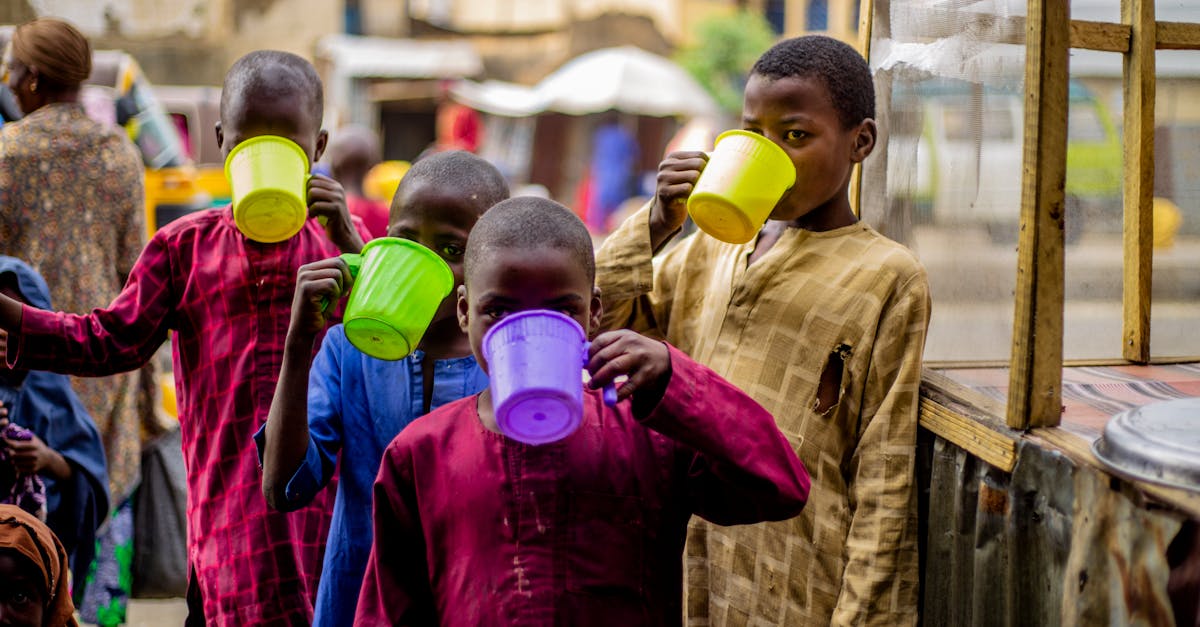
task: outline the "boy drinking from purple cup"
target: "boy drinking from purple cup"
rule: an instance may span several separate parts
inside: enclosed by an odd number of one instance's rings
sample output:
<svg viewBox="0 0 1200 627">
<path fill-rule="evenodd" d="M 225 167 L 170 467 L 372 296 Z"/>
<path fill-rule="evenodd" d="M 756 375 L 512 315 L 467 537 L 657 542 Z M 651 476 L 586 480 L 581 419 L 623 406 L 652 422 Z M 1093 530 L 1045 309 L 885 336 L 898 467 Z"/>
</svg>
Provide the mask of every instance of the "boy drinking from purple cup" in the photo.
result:
<svg viewBox="0 0 1200 627">
<path fill-rule="evenodd" d="M 497 428 L 490 390 L 446 405 L 407 426 L 386 449 L 374 490 L 374 542 L 358 605 L 356 624 L 459 625 L 679 625 L 682 619 L 681 558 L 688 519 L 694 514 L 725 525 L 791 518 L 801 511 L 807 497 L 808 475 L 767 412 L 741 392 L 672 347 L 626 330 L 596 336 L 589 352 L 590 389 L 584 394 L 582 423 L 569 437 L 536 447 L 508 439 Z M 567 315 L 589 332 L 597 329 L 601 314 L 590 235 L 580 220 L 567 208 L 543 198 L 519 197 L 499 203 L 480 218 L 468 241 L 464 285 L 458 290 L 458 320 L 485 371 L 480 344 L 488 329 L 506 316 L 527 310 L 552 310 Z M 629 379 L 619 386 L 617 406 L 605 406 L 599 389 L 623 374 Z"/>
</svg>

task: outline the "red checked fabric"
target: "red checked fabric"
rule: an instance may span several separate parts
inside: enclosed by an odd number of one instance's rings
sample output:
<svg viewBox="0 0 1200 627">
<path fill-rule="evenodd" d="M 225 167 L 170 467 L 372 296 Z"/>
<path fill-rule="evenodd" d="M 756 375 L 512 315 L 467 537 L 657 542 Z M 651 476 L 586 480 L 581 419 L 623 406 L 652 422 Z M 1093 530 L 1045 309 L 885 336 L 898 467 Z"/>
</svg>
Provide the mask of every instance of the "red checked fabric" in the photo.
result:
<svg viewBox="0 0 1200 627">
<path fill-rule="evenodd" d="M 94 310 L 85 316 L 46 312 L 26 307 L 14 359 L 19 365 L 79 375 L 101 376 L 135 368 L 149 358 L 171 330 L 184 455 L 188 471 L 188 518 L 189 560 L 197 575 L 209 625 L 275 625 L 310 624 L 334 491 L 326 490 L 310 506 L 289 514 L 270 512 L 260 491 L 261 477 L 252 437 L 266 419 L 280 367 L 298 266 L 340 253 L 315 220 L 310 220 L 296 237 L 274 245 L 248 241 L 235 227 L 229 207 L 201 212 L 175 221 L 158 232 L 141 254 L 123 291 L 108 308 Z M 368 236 L 359 219 L 354 222 L 365 240 Z"/>
</svg>

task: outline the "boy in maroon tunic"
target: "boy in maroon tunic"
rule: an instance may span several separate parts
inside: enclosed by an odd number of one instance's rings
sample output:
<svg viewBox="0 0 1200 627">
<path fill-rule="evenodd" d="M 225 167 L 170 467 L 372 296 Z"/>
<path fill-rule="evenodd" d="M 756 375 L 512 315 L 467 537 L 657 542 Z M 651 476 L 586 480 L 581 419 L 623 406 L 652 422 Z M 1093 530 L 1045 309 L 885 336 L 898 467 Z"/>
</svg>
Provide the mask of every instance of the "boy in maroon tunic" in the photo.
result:
<svg viewBox="0 0 1200 627">
<path fill-rule="evenodd" d="M 358 605 L 356 625 L 658 625 L 682 623 L 681 558 L 687 523 L 692 513 L 725 525 L 787 519 L 799 513 L 807 500 L 809 476 L 768 413 L 746 395 L 672 347 L 628 331 L 613 331 L 594 338 L 587 367 L 592 376 L 584 401 L 584 417 L 579 429 L 559 442 L 533 447 L 507 438 L 497 430 L 490 390 L 442 407 L 404 429 L 385 452 L 373 495 L 375 539 Z M 590 331 L 597 329 L 601 314 L 590 235 L 578 218 L 565 207 L 545 199 L 522 197 L 500 202 L 480 219 L 468 240 L 464 286 L 458 289 L 458 317 L 484 370 L 481 341 L 488 328 L 511 313 L 545 308 L 566 314 Z M 626 374 L 615 408 L 604 405 L 597 389 Z"/>
</svg>

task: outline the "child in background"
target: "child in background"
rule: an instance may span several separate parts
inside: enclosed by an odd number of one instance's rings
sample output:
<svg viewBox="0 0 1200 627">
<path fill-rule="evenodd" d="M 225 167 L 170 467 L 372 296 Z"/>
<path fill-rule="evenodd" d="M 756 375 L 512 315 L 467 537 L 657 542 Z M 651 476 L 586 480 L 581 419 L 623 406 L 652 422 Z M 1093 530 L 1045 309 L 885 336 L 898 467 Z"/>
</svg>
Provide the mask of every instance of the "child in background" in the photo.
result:
<svg viewBox="0 0 1200 627">
<path fill-rule="evenodd" d="M 487 378 L 472 356 L 469 340 L 459 327 L 455 312 L 456 292 L 446 297 L 413 355 L 394 362 L 369 357 L 349 343 L 341 324 L 330 327 L 314 361 L 312 355 L 317 336 L 327 323 L 323 301 L 336 302 L 350 284 L 346 263 L 336 257 L 300 267 L 281 373 L 267 423 L 255 436 L 264 463 L 263 492 L 272 508 L 287 512 L 308 504 L 329 482 L 342 451 L 337 494 L 317 598 L 314 625 L 351 625 L 371 544 L 371 489 L 386 446 L 409 422 L 442 405 L 478 392 L 487 386 Z M 464 151 L 435 153 L 416 163 L 401 182 L 394 198 L 388 235 L 413 240 L 439 253 L 453 271 L 456 286 L 462 285 L 462 260 L 470 231 L 484 211 L 509 196 L 507 184 L 498 170 L 485 160 Z"/>
<path fill-rule="evenodd" d="M 26 484 L 39 483 L 43 488 L 41 505 L 46 523 L 60 540 L 69 558 L 76 599 L 81 597 L 85 579 L 95 553 L 96 530 L 108 512 L 109 500 L 105 453 L 98 430 L 64 375 L 41 371 L 13 370 L 0 360 L 0 448 L 4 449 L 1 458 L 0 500 L 7 499 L 11 483 L 4 480 L 26 478 Z M 0 256 L 0 294 L 43 309 L 50 309 L 50 292 L 45 282 L 30 265 L 13 257 Z M 14 439 L 18 433 L 26 437 Z"/>
<path fill-rule="evenodd" d="M 350 125 L 338 129 L 332 136 L 327 154 L 331 177 L 342 185 L 345 191 L 347 208 L 351 214 L 361 218 L 372 238 L 386 236 L 389 222 L 389 208 L 387 203 L 368 198 L 364 191 L 364 181 L 368 172 L 382 161 L 382 154 L 377 135 L 366 127 Z"/>
<path fill-rule="evenodd" d="M 585 393 L 583 422 L 574 433 L 557 442 L 532 447 L 499 434 L 489 390 L 449 404 L 412 423 L 387 447 L 374 490 L 374 542 L 358 606 L 356 625 L 660 625 L 681 623 L 681 558 L 687 523 L 693 512 L 722 525 L 791 518 L 802 509 L 808 492 L 808 475 L 768 414 L 743 393 L 668 345 L 623 330 L 596 337 L 590 351 L 591 386 L 597 389 L 626 374 L 615 408 L 604 405 L 598 390 Z M 504 317 L 524 310 L 549 309 L 565 314 L 590 331 L 597 327 L 601 313 L 590 234 L 573 212 L 546 198 L 518 197 L 498 204 L 481 217 L 468 242 L 464 286 L 458 289 L 458 320 L 482 366 L 481 340 L 489 328 Z"/>
<path fill-rule="evenodd" d="M 73 603 L 69 593 L 68 556 L 61 543 L 44 523 L 15 505 L 0 505 L 0 583 L 0 616 L 5 624 L 17 627 L 77 627 Z"/>
<path fill-rule="evenodd" d="M 0 327 L 13 335 L 0 338 L 0 356 L 13 365 L 95 377 L 136 368 L 149 359 L 171 330 L 181 431 L 187 468 L 189 591 L 189 624 L 232 625 L 292 625 L 310 623 L 330 507 L 324 501 L 287 515 L 269 510 L 263 498 L 252 436 L 266 419 L 282 358 L 297 270 L 303 264 L 362 249 L 361 223 L 349 216 L 340 184 L 315 174 L 308 185 L 309 219 L 296 236 L 268 245 L 250 240 L 237 229 L 230 206 L 194 213 L 161 228 L 142 252 L 122 293 L 108 307 L 80 315 L 43 311 L 0 296 Z M 262 135 L 279 135 L 294 141 L 314 162 L 323 152 L 328 136 L 320 127 L 323 106 L 322 85 L 313 65 L 294 54 L 260 50 L 241 57 L 225 75 L 217 137 L 224 154 L 243 141 Z"/>
<path fill-rule="evenodd" d="M 900 625 L 916 623 L 918 576 L 914 469 L 921 358 L 931 308 L 926 272 L 911 252 L 858 221 L 846 194 L 853 167 L 868 156 L 875 145 L 874 92 L 869 66 L 853 48 L 829 37 L 807 36 L 780 42 L 756 61 L 745 88 L 743 128 L 766 136 L 785 151 L 795 165 L 796 184 L 781 198 L 755 240 L 742 245 L 726 244 L 700 232 L 655 260 L 651 257 L 679 230 L 686 217 L 685 202 L 707 161 L 704 152 L 672 152 L 660 165 L 656 199 L 611 234 L 598 254 L 598 280 L 606 310 L 604 328 L 628 327 L 660 336 L 734 383 L 769 410 L 812 474 L 813 486 L 809 507 L 793 521 L 723 529 L 697 522 L 688 543 L 688 615 L 695 624 Z"/>
</svg>

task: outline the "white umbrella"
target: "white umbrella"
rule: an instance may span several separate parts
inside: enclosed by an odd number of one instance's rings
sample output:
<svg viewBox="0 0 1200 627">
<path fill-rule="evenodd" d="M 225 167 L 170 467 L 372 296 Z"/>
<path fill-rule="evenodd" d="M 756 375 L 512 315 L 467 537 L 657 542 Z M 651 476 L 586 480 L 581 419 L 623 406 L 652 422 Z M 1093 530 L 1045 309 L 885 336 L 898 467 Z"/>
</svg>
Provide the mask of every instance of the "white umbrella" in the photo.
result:
<svg viewBox="0 0 1200 627">
<path fill-rule="evenodd" d="M 597 113 L 612 109 L 626 113 L 653 116 L 714 116 L 720 110 L 710 95 L 683 69 L 668 59 L 631 46 L 624 46 L 593 51 L 570 60 L 533 87 L 495 81 L 478 82 L 459 80 L 452 89 L 454 98 L 474 108 L 501 116 L 524 117 L 547 110 L 574 115 Z"/>
<path fill-rule="evenodd" d="M 632 46 L 622 46 L 589 52 L 569 61 L 541 81 L 534 89 L 549 110 L 575 115 L 594 113 L 614 109 L 627 113 L 654 116 L 681 115 L 713 115 L 720 111 L 712 97 L 682 68 L 670 60 Z"/>
</svg>

